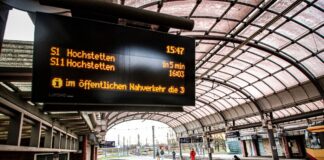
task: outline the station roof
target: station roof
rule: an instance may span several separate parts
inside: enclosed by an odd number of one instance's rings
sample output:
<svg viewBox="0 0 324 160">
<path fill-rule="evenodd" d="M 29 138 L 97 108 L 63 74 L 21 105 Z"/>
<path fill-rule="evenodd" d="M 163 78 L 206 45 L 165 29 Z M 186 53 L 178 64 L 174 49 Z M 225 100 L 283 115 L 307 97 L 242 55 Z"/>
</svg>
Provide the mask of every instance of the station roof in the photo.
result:
<svg viewBox="0 0 324 160">
<path fill-rule="evenodd" d="M 269 114 L 279 123 L 312 117 L 323 118 L 324 105 L 323 101 L 324 75 L 324 42 L 323 38 L 324 32 L 324 0 L 318 0 L 237 0 L 233 1 L 215 0 L 158 1 L 154 0 L 141 1 L 133 0 L 118 1 L 120 4 L 192 19 L 196 22 L 192 31 L 182 30 L 171 28 L 168 33 L 196 38 L 195 68 L 196 84 L 196 106 L 184 106 L 184 112 L 105 112 L 83 113 L 77 112 L 72 114 L 88 114 L 98 125 L 103 119 L 108 129 L 122 122 L 138 119 L 147 119 L 159 121 L 167 124 L 180 134 L 195 134 L 207 131 L 223 131 L 228 127 L 246 128 L 260 125 L 265 115 Z M 5 41 L 0 58 L 1 76 L 7 79 L 0 83 L 4 86 L 10 86 L 24 101 L 29 101 L 31 89 L 30 75 L 32 64 L 32 42 L 10 41 Z M 51 115 L 59 114 L 68 117 L 68 113 L 54 113 L 47 113 Z"/>
</svg>

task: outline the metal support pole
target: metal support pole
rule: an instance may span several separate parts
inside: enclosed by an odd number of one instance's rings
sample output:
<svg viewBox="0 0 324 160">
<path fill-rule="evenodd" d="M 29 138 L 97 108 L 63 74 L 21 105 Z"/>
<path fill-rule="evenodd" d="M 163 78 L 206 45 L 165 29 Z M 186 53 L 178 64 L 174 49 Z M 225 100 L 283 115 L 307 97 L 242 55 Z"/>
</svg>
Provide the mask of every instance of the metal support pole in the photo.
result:
<svg viewBox="0 0 324 160">
<path fill-rule="evenodd" d="M 208 135 L 207 139 L 207 143 L 208 153 L 209 160 L 212 160 L 212 150 L 210 144 L 210 137 L 209 136 L 211 135 Z"/>
<path fill-rule="evenodd" d="M 155 154 L 156 156 L 155 149 L 155 139 L 154 130 L 154 126 L 152 126 L 152 132 L 153 140 L 152 138 L 153 144 L 153 157 L 155 160 Z"/>
<path fill-rule="evenodd" d="M 10 145 L 15 145 L 20 146 L 21 137 L 21 133 L 23 124 L 24 115 L 23 113 L 19 113 L 18 115 L 14 117 L 10 117 L 10 122 L 8 132 L 7 144 Z"/>
<path fill-rule="evenodd" d="M 125 153 L 125 136 L 123 136 L 123 145 L 122 154 L 124 157 Z"/>
<path fill-rule="evenodd" d="M 3 40 L 5 30 L 8 16 L 9 10 L 13 9 L 9 6 L 0 2 L 0 51 L 1 51 Z"/>
<path fill-rule="evenodd" d="M 90 160 L 94 160 L 95 152 L 94 154 L 95 150 L 95 146 L 93 145 L 91 145 L 91 151 L 90 156 Z"/>
<path fill-rule="evenodd" d="M 45 131 L 45 138 L 44 147 L 47 148 L 52 148 L 53 133 L 53 128 L 51 127 L 49 128 L 47 128 L 49 129 Z"/>
<path fill-rule="evenodd" d="M 267 130 L 269 141 L 271 146 L 272 158 L 274 160 L 279 160 L 277 149 L 276 145 L 273 131 L 273 127 L 271 121 L 269 121 L 267 125 Z"/>
<path fill-rule="evenodd" d="M 31 133 L 30 143 L 29 145 L 33 147 L 39 147 L 40 143 L 41 133 L 41 124 L 42 126 L 41 122 L 35 122 L 35 125 L 32 126 Z"/>
<path fill-rule="evenodd" d="M 182 160 L 182 146 L 180 141 L 179 139 L 179 144 L 180 156 L 180 160 Z"/>
</svg>

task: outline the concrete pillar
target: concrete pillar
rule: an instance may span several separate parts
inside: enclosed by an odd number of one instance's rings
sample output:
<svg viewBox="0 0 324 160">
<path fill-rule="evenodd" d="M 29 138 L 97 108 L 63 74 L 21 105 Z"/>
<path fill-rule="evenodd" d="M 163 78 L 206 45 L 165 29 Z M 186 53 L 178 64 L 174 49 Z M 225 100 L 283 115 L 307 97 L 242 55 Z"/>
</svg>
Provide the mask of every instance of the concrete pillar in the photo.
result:
<svg viewBox="0 0 324 160">
<path fill-rule="evenodd" d="M 35 125 L 33 125 L 31 131 L 30 146 L 35 147 L 39 147 L 40 143 L 41 133 L 41 122 L 35 122 Z"/>
<path fill-rule="evenodd" d="M 85 135 L 83 137 L 82 146 L 83 144 L 82 149 L 82 160 L 87 160 L 87 149 L 88 141 L 88 137 L 89 136 Z"/>
<path fill-rule="evenodd" d="M 19 113 L 14 117 L 10 117 L 10 122 L 8 132 L 7 144 L 9 145 L 13 145 L 20 146 L 21 136 L 22 129 L 23 123 L 24 115 L 23 113 Z"/>
<path fill-rule="evenodd" d="M 0 51 L 1 51 L 3 40 L 5 30 L 8 16 L 9 10 L 13 9 L 9 6 L 0 2 Z"/>
<path fill-rule="evenodd" d="M 246 142 L 245 140 L 241 140 L 240 143 L 242 155 L 243 157 L 247 157 L 247 153 Z"/>
<path fill-rule="evenodd" d="M 283 136 L 282 138 L 282 142 L 285 155 L 286 158 L 291 158 L 291 154 L 288 143 L 288 140 L 286 136 Z"/>
</svg>

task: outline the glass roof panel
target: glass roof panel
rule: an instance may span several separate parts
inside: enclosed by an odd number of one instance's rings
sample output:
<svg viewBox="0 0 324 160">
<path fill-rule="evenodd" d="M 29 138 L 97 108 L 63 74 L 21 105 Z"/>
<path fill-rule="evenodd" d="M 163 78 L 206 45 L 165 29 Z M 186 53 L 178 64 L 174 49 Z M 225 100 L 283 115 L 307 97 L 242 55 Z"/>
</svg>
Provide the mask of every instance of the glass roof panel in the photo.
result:
<svg viewBox="0 0 324 160">
<path fill-rule="evenodd" d="M 304 48 L 297 44 L 293 44 L 287 47 L 288 48 L 283 49 L 283 52 L 287 53 L 290 56 L 294 58 L 299 61 L 300 60 L 311 55 L 311 53 Z"/>
<path fill-rule="evenodd" d="M 317 58 L 315 57 L 311 57 L 301 63 L 305 66 L 305 67 L 313 73 L 316 77 L 320 77 L 320 76 L 324 75 L 324 63 Z"/>
<path fill-rule="evenodd" d="M 187 32 L 184 31 L 180 33 L 182 34 L 180 35 L 184 36 L 191 35 L 189 36 L 194 35 L 204 35 L 205 33 L 205 31 L 201 32 L 203 31 L 199 31 Z"/>
<path fill-rule="evenodd" d="M 286 18 L 282 17 L 274 23 L 268 27 L 270 30 L 274 30 L 275 29 L 283 23 L 287 22 L 286 21 Z"/>
<path fill-rule="evenodd" d="M 196 52 L 195 56 L 196 54 L 195 58 L 196 60 L 200 60 L 207 54 L 203 53 L 200 53 Z"/>
<path fill-rule="evenodd" d="M 321 8 L 324 8 L 324 1 L 317 1 L 316 3 L 315 1 L 315 5 Z"/>
<path fill-rule="evenodd" d="M 218 96 L 221 96 L 219 97 L 225 96 L 225 93 L 220 91 L 216 89 L 212 89 L 214 90 L 210 90 L 210 92 Z"/>
<path fill-rule="evenodd" d="M 227 98 L 226 99 L 228 103 L 229 103 L 233 106 L 237 106 L 238 104 L 233 98 L 236 98 L 234 97 L 232 98 Z"/>
<path fill-rule="evenodd" d="M 323 22 L 324 20 L 324 16 L 318 16 L 323 14 L 324 13 L 314 7 L 310 7 L 304 10 L 299 14 L 295 17 L 296 20 L 301 23 L 309 27 L 309 28 L 313 28 L 317 26 Z"/>
<path fill-rule="evenodd" d="M 196 74 L 202 74 L 206 72 L 207 70 L 208 69 L 200 68 L 196 71 Z"/>
<path fill-rule="evenodd" d="M 227 94 L 234 92 L 233 91 L 227 87 L 221 86 L 217 86 L 219 87 L 215 88 Z"/>
<path fill-rule="evenodd" d="M 233 29 L 238 23 L 238 22 L 226 20 L 222 20 L 220 21 L 216 24 L 216 25 L 212 30 L 212 31 L 219 32 L 227 33 Z"/>
<path fill-rule="evenodd" d="M 226 14 L 225 16 L 226 18 L 230 18 L 238 20 L 242 20 L 253 8 L 248 6 L 239 4 L 235 4 Z"/>
<path fill-rule="evenodd" d="M 319 51 L 324 49 L 324 42 L 323 38 L 322 38 L 316 34 L 312 33 L 298 41 L 300 43 L 305 46 L 313 52 L 319 52 Z"/>
<path fill-rule="evenodd" d="M 245 119 L 251 123 L 254 123 L 262 121 L 261 120 L 260 116 L 255 116 L 246 118 Z"/>
<path fill-rule="evenodd" d="M 255 64 L 261 60 L 262 60 L 262 57 L 256 55 L 251 53 L 245 52 L 239 56 L 238 59 L 240 59 L 250 63 L 251 64 Z"/>
<path fill-rule="evenodd" d="M 208 87 L 203 85 L 199 85 L 195 88 L 203 89 L 202 90 L 206 91 L 210 90 L 210 87 Z"/>
<path fill-rule="evenodd" d="M 282 83 L 284 83 L 286 87 L 291 87 L 298 84 L 298 80 L 297 82 L 296 79 L 290 74 L 286 71 L 283 71 L 276 73 L 274 76 L 279 79 Z"/>
<path fill-rule="evenodd" d="M 246 81 L 250 83 L 253 83 L 257 81 L 258 79 L 254 76 L 245 72 L 242 73 L 237 76 L 238 77 L 245 80 Z"/>
<path fill-rule="evenodd" d="M 208 102 L 210 102 L 214 100 L 213 98 L 208 96 L 202 95 L 200 98 L 204 99 Z"/>
<path fill-rule="evenodd" d="M 221 104 L 227 109 L 233 107 L 224 99 L 220 99 L 217 101 Z"/>
<path fill-rule="evenodd" d="M 254 84 L 252 85 L 257 88 L 265 95 L 269 95 L 274 93 L 274 92 L 268 85 L 267 86 L 264 82 L 260 81 Z"/>
<path fill-rule="evenodd" d="M 136 0 L 125 0 L 125 5 L 131 6 L 134 7 L 139 7 L 145 4 L 149 4 L 148 3 L 159 1 L 157 0 L 146 0 L 142 1 Z"/>
<path fill-rule="evenodd" d="M 196 47 L 196 52 L 207 52 L 211 50 L 215 45 L 211 44 L 205 44 L 201 43 L 197 46 Z"/>
<path fill-rule="evenodd" d="M 288 62 L 278 57 L 273 55 L 274 56 L 270 56 L 268 59 L 272 61 L 273 62 L 274 62 L 279 65 L 283 68 L 284 68 L 290 65 Z"/>
<path fill-rule="evenodd" d="M 212 109 L 211 106 L 206 106 L 203 108 L 207 111 L 208 111 L 209 114 L 213 114 L 216 113 L 215 109 Z"/>
<path fill-rule="evenodd" d="M 281 68 L 279 66 L 272 62 L 268 60 L 265 60 L 260 62 L 256 65 L 259 66 L 261 68 L 262 68 L 268 72 L 269 73 L 273 73 L 280 70 Z"/>
<path fill-rule="evenodd" d="M 151 6 L 144 8 L 143 9 L 155 12 L 157 12 L 158 8 L 158 5 L 155 5 Z"/>
<path fill-rule="evenodd" d="M 278 1 L 273 4 L 269 9 L 278 13 L 281 13 L 283 11 L 293 3 L 296 1 L 294 0 L 285 0 L 281 1 Z"/>
<path fill-rule="evenodd" d="M 254 54 L 258 56 L 265 57 L 271 56 L 270 55 L 270 53 L 260 50 L 256 48 L 251 48 L 247 50 Z"/>
<path fill-rule="evenodd" d="M 250 25 L 248 26 L 239 34 L 240 36 L 249 37 L 255 33 L 256 31 L 260 29 L 261 28 L 254 26 Z"/>
<path fill-rule="evenodd" d="M 229 82 L 231 82 L 237 85 L 237 86 L 244 87 L 248 85 L 248 83 L 240 79 L 235 77 L 235 78 L 230 79 Z"/>
<path fill-rule="evenodd" d="M 218 52 L 217 53 L 217 54 L 222 55 L 226 55 L 232 51 L 234 49 L 231 47 L 224 47 Z"/>
<path fill-rule="evenodd" d="M 261 42 L 266 43 L 266 44 L 271 46 L 277 49 L 281 48 L 283 46 L 288 43 L 289 43 L 291 42 L 287 39 L 277 34 L 273 34 L 275 33 L 268 35 L 268 36 L 261 41 Z"/>
<path fill-rule="evenodd" d="M 290 21 L 286 23 L 277 30 L 278 32 L 279 33 L 280 33 L 292 39 L 295 39 L 301 35 L 308 31 L 307 29 L 296 23 L 292 21 Z"/>
<path fill-rule="evenodd" d="M 200 30 L 198 31 L 205 30 L 209 30 L 215 22 L 216 21 L 215 19 L 203 18 L 190 18 L 195 21 L 195 24 L 193 30 L 195 31 Z"/>
<path fill-rule="evenodd" d="M 205 16 L 220 17 L 225 11 L 228 7 L 229 7 L 230 3 L 221 1 L 202 1 L 197 8 L 193 15 L 196 16 Z"/>
<path fill-rule="evenodd" d="M 324 61 L 324 52 L 320 53 L 318 55 L 321 60 Z"/>
<path fill-rule="evenodd" d="M 232 67 L 226 66 L 222 68 L 221 69 L 220 71 L 234 75 L 235 75 L 241 72 L 241 71 Z"/>
<path fill-rule="evenodd" d="M 287 68 L 287 71 L 291 73 L 293 76 L 294 74 L 294 78 L 295 76 L 300 83 L 307 81 L 308 79 L 304 74 L 295 67 L 294 66 L 290 66 L 292 67 Z"/>
<path fill-rule="evenodd" d="M 259 26 L 264 26 L 266 24 L 276 16 L 276 15 L 267 11 L 265 11 L 265 12 L 260 15 L 262 16 L 260 16 L 253 22 L 251 23 Z"/>
<path fill-rule="evenodd" d="M 213 68 L 211 67 L 215 65 L 215 63 L 207 62 L 206 62 L 205 63 L 202 67 L 203 68 Z"/>
<path fill-rule="evenodd" d="M 257 5 L 263 1 L 261 0 L 237 0 L 240 2 L 254 5 Z"/>
<path fill-rule="evenodd" d="M 261 79 L 269 75 L 269 73 L 268 73 L 262 69 L 256 66 L 252 67 L 245 71 L 259 78 L 260 79 Z"/>
<path fill-rule="evenodd" d="M 239 68 L 241 70 L 245 70 L 247 68 L 251 66 L 252 65 L 239 60 L 235 60 L 231 61 L 228 65 L 236 68 Z"/>
<path fill-rule="evenodd" d="M 220 55 L 215 54 L 215 56 L 214 54 L 210 60 L 210 62 L 217 62 L 223 58 L 223 57 L 224 56 Z"/>
<path fill-rule="evenodd" d="M 276 91 L 277 91 L 277 92 L 282 90 L 285 89 L 285 86 L 282 86 L 284 85 L 275 78 L 273 77 L 268 77 L 264 79 L 265 84 L 266 83 L 272 88 Z"/>
<path fill-rule="evenodd" d="M 226 109 L 223 104 L 219 103 L 218 101 L 215 101 L 211 103 L 211 105 L 212 103 L 214 107 L 215 105 L 217 109 L 221 111 L 221 110 L 225 110 Z"/>
<path fill-rule="evenodd" d="M 194 0 L 186 0 L 184 4 L 184 1 L 167 1 L 163 3 L 163 7 L 162 7 L 160 12 L 163 13 L 172 15 L 177 16 L 188 16 L 192 10 L 196 3 L 196 1 Z"/>
<path fill-rule="evenodd" d="M 248 91 L 247 92 L 255 98 L 259 98 L 263 96 L 263 94 L 253 86 L 250 86 L 243 88 Z"/>
<path fill-rule="evenodd" d="M 301 10 L 308 5 L 304 2 L 303 2 L 301 3 L 297 6 L 292 9 L 291 11 L 286 14 L 286 16 L 291 17 Z"/>
</svg>

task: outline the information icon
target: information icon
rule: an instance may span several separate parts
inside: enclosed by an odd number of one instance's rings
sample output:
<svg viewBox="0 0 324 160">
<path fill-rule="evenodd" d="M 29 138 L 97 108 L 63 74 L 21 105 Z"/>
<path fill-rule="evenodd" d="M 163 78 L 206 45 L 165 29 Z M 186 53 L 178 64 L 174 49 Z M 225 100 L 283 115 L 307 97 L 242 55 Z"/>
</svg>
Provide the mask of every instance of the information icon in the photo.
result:
<svg viewBox="0 0 324 160">
<path fill-rule="evenodd" d="M 53 88 L 61 88 L 63 85 L 63 80 L 60 78 L 55 78 L 57 77 L 53 78 L 51 82 L 53 83 L 51 83 Z"/>
</svg>

